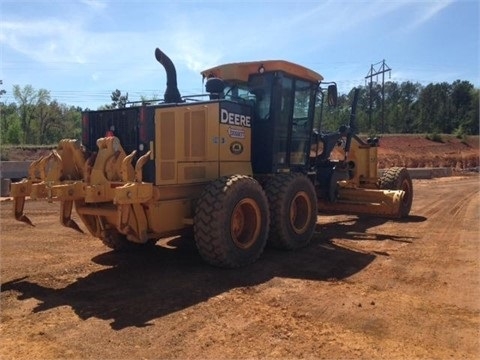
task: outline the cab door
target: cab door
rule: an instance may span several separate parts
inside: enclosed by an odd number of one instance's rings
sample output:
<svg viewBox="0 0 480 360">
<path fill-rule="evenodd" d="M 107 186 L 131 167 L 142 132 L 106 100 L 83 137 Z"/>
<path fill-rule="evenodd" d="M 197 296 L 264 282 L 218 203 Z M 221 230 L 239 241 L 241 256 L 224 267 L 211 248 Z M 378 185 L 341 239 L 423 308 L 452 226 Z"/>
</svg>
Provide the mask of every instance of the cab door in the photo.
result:
<svg viewBox="0 0 480 360">
<path fill-rule="evenodd" d="M 276 91 L 277 96 L 275 110 L 275 147 L 277 171 L 283 168 L 304 167 L 307 165 L 309 151 L 313 124 L 313 117 L 315 88 L 313 84 L 304 80 L 283 76 L 276 85 L 280 88 Z"/>
<path fill-rule="evenodd" d="M 312 84 L 306 81 L 297 79 L 294 83 L 292 120 L 290 124 L 291 134 L 289 142 L 289 153 L 290 161 L 289 163 L 291 167 L 300 166 L 306 166 L 308 161 L 311 138 L 313 127 L 314 101 L 314 94 L 315 92 Z"/>
</svg>

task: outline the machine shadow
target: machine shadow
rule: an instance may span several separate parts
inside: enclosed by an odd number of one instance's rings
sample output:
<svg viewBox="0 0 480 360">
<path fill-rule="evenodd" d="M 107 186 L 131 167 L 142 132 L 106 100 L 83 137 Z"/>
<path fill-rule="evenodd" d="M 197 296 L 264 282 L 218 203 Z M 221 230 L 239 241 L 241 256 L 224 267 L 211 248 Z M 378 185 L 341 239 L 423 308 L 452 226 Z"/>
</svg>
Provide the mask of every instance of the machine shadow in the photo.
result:
<svg viewBox="0 0 480 360">
<path fill-rule="evenodd" d="M 388 222 L 411 223 L 424 222 L 422 221 L 428 220 L 424 217 L 411 215 L 405 218 L 399 219 L 395 219 L 383 218 L 359 215 L 357 216 L 351 215 L 353 216 L 348 216 L 341 220 L 330 222 L 324 224 L 321 222 L 316 224 L 316 231 L 325 239 L 332 239 L 341 236 L 342 239 L 353 240 L 364 240 L 385 241 L 387 240 L 399 242 L 411 243 L 416 238 L 408 236 L 379 233 L 368 230 L 378 226 L 382 225 Z"/>
<path fill-rule="evenodd" d="M 1 292 L 14 291 L 19 293 L 18 300 L 34 298 L 41 302 L 33 311 L 39 312 L 65 305 L 70 306 L 80 318 L 84 320 L 93 317 L 109 321 L 112 329 L 117 330 L 132 326 L 139 327 L 151 326 L 153 320 L 205 301 L 217 295 L 239 287 L 249 287 L 263 284 L 276 277 L 304 279 L 322 281 L 334 281 L 344 279 L 362 270 L 376 258 L 375 253 L 359 252 L 336 245 L 331 239 L 344 231 L 342 238 L 348 233 L 357 234 L 369 227 L 375 226 L 379 221 L 360 219 L 349 224 L 340 222 L 327 224 L 317 224 L 317 232 L 308 247 L 292 252 L 276 250 L 267 247 L 261 258 L 255 263 L 244 268 L 227 270 L 213 267 L 205 264 L 198 254 L 192 238 L 178 237 L 152 247 L 147 251 L 124 253 L 107 252 L 94 257 L 91 261 L 108 267 L 81 278 L 62 288 L 50 288 L 24 278 L 2 283 Z M 388 238 L 395 240 L 394 235 Z"/>
</svg>

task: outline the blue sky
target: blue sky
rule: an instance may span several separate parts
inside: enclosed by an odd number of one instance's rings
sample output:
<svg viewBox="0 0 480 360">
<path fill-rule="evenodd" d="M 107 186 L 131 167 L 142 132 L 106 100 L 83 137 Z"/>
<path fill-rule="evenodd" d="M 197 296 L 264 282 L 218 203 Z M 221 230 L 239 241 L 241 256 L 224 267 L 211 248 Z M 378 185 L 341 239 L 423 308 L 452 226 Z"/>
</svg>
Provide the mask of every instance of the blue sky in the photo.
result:
<svg viewBox="0 0 480 360">
<path fill-rule="evenodd" d="M 200 70 L 223 63 L 273 59 L 283 59 L 304 65 L 322 74 L 327 81 L 336 81 L 341 92 L 348 92 L 353 86 L 363 85 L 371 65 L 384 60 L 392 70 L 385 80 L 418 82 L 423 84 L 467 80 L 480 88 L 479 58 L 480 8 L 478 0 L 389 0 L 276 1 L 244 0 L 203 1 L 63 0 L 0 0 L 0 29 L 1 59 L 0 78 L 7 93 L 1 100 L 13 102 L 12 85 L 31 85 L 36 89 L 44 88 L 50 91 L 52 97 L 62 103 L 93 109 L 110 102 L 110 93 L 116 89 L 129 94 L 129 100 L 138 100 L 142 94 L 147 97 L 163 97 L 166 80 L 164 70 L 154 57 L 154 48 L 159 47 L 172 59 L 177 69 L 179 88 L 182 95 L 204 92 Z"/>
</svg>

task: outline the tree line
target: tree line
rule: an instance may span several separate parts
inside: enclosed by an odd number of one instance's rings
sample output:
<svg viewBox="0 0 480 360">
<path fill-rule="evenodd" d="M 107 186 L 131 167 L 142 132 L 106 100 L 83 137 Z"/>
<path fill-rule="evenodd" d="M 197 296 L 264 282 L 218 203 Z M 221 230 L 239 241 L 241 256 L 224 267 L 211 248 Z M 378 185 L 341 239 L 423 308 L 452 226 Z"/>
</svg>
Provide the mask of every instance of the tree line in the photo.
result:
<svg viewBox="0 0 480 360">
<path fill-rule="evenodd" d="M 49 91 L 44 89 L 36 90 L 29 84 L 22 88 L 18 85 L 14 85 L 12 92 L 15 101 L 8 104 L 0 100 L 0 122 L 1 140 L 2 144 L 43 144 L 45 145 L 57 143 L 61 138 L 81 138 L 81 108 L 58 103 L 58 101 L 51 98 Z"/>
<path fill-rule="evenodd" d="M 470 82 L 458 80 L 450 84 L 446 82 L 426 85 L 410 82 L 386 82 L 383 87 L 379 84 L 360 87 L 359 98 L 357 109 L 357 130 L 362 133 L 378 134 L 389 133 L 409 133 L 479 135 L 479 91 Z M 51 98 L 50 91 L 43 89 L 36 90 L 30 84 L 23 87 L 14 84 L 12 92 L 15 101 L 7 104 L 2 100 L 5 90 L 0 91 L 0 139 L 2 144 L 16 144 L 45 145 L 56 144 L 61 138 L 81 138 L 81 112 L 88 109 L 59 103 Z M 337 109 L 324 109 L 322 129 L 333 130 L 348 122 L 353 93 L 353 88 L 349 93 L 339 95 Z M 110 103 L 100 107 L 106 109 L 125 107 L 128 101 L 128 93 L 123 96 L 118 89 L 112 92 Z"/>
<path fill-rule="evenodd" d="M 382 88 L 381 84 L 360 87 L 357 109 L 357 128 L 359 132 L 374 134 L 391 134 L 414 133 L 436 134 L 479 135 L 479 107 L 479 89 L 475 88 L 470 82 L 458 80 L 451 83 L 431 83 L 425 86 L 408 81 L 400 83 L 394 82 L 386 82 Z M 322 128 L 333 130 L 348 122 L 354 92 L 353 88 L 349 93 L 339 96 L 337 109 L 331 109 L 324 112 Z"/>
</svg>

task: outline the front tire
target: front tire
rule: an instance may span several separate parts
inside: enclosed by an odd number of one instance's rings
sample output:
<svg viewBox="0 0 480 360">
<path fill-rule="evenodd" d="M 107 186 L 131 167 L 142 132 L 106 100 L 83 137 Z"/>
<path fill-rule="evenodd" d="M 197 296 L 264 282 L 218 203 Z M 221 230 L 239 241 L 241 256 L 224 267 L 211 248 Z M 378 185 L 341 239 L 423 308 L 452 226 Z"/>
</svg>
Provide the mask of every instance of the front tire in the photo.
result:
<svg viewBox="0 0 480 360">
<path fill-rule="evenodd" d="M 405 193 L 400 208 L 400 217 L 407 217 L 410 212 L 413 200 L 413 186 L 411 178 L 409 173 L 407 169 L 403 167 L 393 167 L 386 170 L 382 175 L 380 179 L 380 189 L 389 190 L 403 190 Z"/>
<path fill-rule="evenodd" d="M 266 191 L 270 206 L 271 222 L 270 235 L 268 241 L 271 246 L 278 248 L 288 250 L 294 250 L 308 245 L 314 232 L 317 219 L 317 205 L 315 189 L 312 183 L 304 174 L 298 174 L 276 175 L 266 184 Z"/>
<path fill-rule="evenodd" d="M 268 235 L 269 223 L 269 211 L 267 198 L 260 184 L 254 179 L 248 176 L 235 175 L 217 179 L 205 187 L 197 203 L 194 218 L 194 232 L 196 245 L 201 256 L 205 261 L 215 266 L 231 268 L 244 266 L 254 262 L 259 258 L 264 249 Z"/>
</svg>

